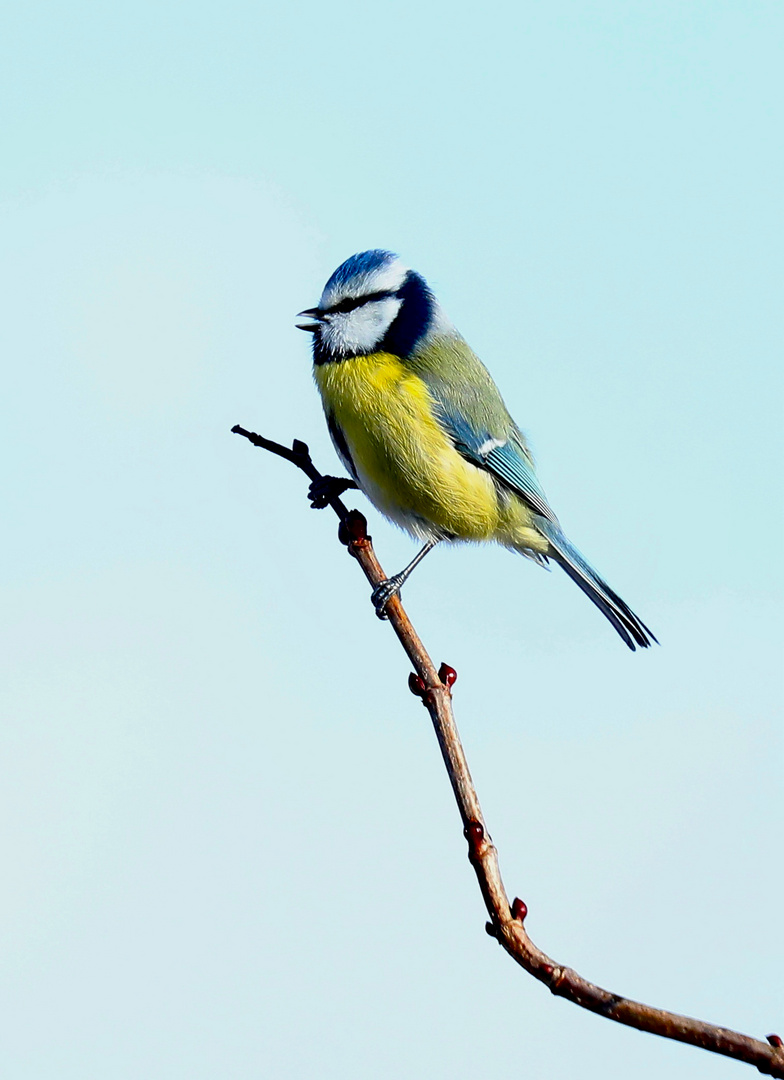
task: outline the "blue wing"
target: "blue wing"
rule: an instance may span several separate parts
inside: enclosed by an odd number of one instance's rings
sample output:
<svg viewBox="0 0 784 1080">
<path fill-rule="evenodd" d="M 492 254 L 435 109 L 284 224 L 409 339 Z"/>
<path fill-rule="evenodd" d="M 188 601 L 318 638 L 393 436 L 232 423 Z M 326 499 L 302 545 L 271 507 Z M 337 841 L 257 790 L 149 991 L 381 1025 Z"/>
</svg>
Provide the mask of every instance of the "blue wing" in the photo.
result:
<svg viewBox="0 0 784 1080">
<path fill-rule="evenodd" d="M 487 428 L 473 424 L 454 404 L 450 405 L 442 400 L 437 400 L 437 417 L 454 442 L 457 450 L 472 463 L 487 470 L 525 500 L 535 512 L 557 526 L 558 521 L 536 476 L 530 454 L 513 426 L 504 439 L 493 436 Z"/>
<path fill-rule="evenodd" d="M 420 373 L 427 383 L 433 402 L 436 417 L 460 454 L 479 467 L 486 469 L 502 484 L 526 501 L 537 516 L 535 526 L 549 542 L 548 554 L 535 560 L 545 564 L 548 556 L 556 561 L 605 616 L 630 649 L 648 646 L 657 640 L 649 629 L 607 584 L 565 537 L 535 473 L 532 459 L 523 435 L 514 423 L 489 375 L 463 342 L 452 343 L 451 361 L 457 367 L 458 377 L 445 379 L 441 371 L 430 368 L 425 363 L 427 352 L 420 358 Z"/>
<path fill-rule="evenodd" d="M 464 340 L 456 332 L 433 339 L 407 359 L 407 363 L 426 383 L 433 402 L 436 417 L 461 454 L 474 464 L 487 470 L 506 486 L 525 500 L 537 514 L 557 525 L 557 519 L 536 476 L 531 456 L 522 433 L 515 424 L 490 374 Z"/>
<path fill-rule="evenodd" d="M 454 440 L 458 451 L 476 464 L 487 469 L 528 502 L 538 515 L 535 526 L 549 541 L 548 556 L 555 559 L 568 575 L 608 619 L 624 642 L 633 652 L 637 644 L 644 648 L 657 640 L 651 631 L 616 593 L 607 584 L 564 535 L 537 479 L 527 450 L 515 427 L 506 440 L 495 438 L 483 430 L 476 431 L 459 411 L 453 409 L 447 413 L 440 405 L 441 421 Z"/>
</svg>

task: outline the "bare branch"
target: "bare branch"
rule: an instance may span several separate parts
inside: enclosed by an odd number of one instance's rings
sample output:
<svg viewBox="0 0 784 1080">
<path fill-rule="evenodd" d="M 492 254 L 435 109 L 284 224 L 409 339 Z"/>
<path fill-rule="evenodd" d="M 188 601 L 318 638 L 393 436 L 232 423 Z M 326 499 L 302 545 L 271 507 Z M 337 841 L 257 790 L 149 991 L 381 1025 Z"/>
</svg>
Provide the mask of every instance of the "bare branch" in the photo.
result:
<svg viewBox="0 0 784 1080">
<path fill-rule="evenodd" d="M 454 719 L 451 689 L 457 677 L 455 670 L 443 663 L 437 671 L 396 595 L 387 603 L 386 614 L 415 670 L 409 677 L 409 689 L 421 699 L 430 714 L 464 827 L 469 854 L 490 919 L 485 928 L 523 968 L 546 985 L 552 993 L 616 1022 L 755 1065 L 762 1074 L 784 1079 L 784 1045 L 779 1035 L 768 1035 L 766 1043 L 735 1031 L 645 1005 L 602 989 L 546 955 L 531 940 L 523 926 L 528 908 L 516 897 L 511 906 L 501 877 L 496 849 L 490 840 Z M 357 511 L 348 509 L 338 497 L 328 501 L 340 519 L 339 538 L 358 562 L 373 587 L 387 579 L 374 553 L 365 517 Z M 313 481 L 323 477 L 312 462 L 307 445 L 295 439 L 290 449 L 237 426 L 231 429 L 259 447 L 291 461 Z"/>
</svg>

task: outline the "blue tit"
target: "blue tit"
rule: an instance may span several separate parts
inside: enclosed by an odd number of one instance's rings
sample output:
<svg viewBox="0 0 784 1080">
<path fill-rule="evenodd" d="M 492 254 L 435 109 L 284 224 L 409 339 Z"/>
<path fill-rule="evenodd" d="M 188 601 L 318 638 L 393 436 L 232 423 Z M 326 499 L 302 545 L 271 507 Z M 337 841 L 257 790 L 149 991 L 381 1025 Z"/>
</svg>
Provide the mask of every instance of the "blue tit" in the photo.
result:
<svg viewBox="0 0 784 1080">
<path fill-rule="evenodd" d="M 317 307 L 301 311 L 298 327 L 313 334 L 314 373 L 334 446 L 353 480 L 332 480 L 338 491 L 357 486 L 383 514 L 426 544 L 410 565 L 374 590 L 373 601 L 379 616 L 422 558 L 440 541 L 494 541 L 542 565 L 554 560 L 601 611 L 630 649 L 648 646 L 657 639 L 566 538 L 537 478 L 525 436 L 514 421 L 488 371 L 448 319 L 424 279 L 388 250 L 370 250 L 350 257 L 329 278 Z"/>
</svg>

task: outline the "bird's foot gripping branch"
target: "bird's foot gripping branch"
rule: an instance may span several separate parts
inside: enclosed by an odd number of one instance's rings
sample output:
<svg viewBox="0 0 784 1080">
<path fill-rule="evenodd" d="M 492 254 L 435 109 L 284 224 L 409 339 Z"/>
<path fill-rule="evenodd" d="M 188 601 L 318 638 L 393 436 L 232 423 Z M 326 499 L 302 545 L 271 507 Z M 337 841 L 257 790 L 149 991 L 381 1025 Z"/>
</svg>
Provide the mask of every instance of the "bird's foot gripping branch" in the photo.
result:
<svg viewBox="0 0 784 1080">
<path fill-rule="evenodd" d="M 765 1042 L 731 1030 L 642 1004 L 596 986 L 571 969 L 552 960 L 533 943 L 524 926 L 528 908 L 518 897 L 510 903 L 500 873 L 497 854 L 487 829 L 455 723 L 452 707 L 452 690 L 457 677 L 455 670 L 444 663 L 437 670 L 395 594 L 386 603 L 385 612 L 414 669 L 409 678 L 409 687 L 429 712 L 461 817 L 469 854 L 488 913 L 487 932 L 527 971 L 546 985 L 551 992 L 606 1018 L 657 1035 L 682 1042 L 756 1066 L 760 1073 L 784 1080 L 784 1044 L 778 1035 L 770 1034 Z M 363 514 L 348 509 L 339 497 L 348 487 L 338 490 L 314 467 L 307 445 L 296 439 L 289 448 L 236 425 L 231 431 L 247 438 L 253 444 L 289 461 L 306 474 L 325 505 L 330 505 L 340 519 L 339 538 L 356 559 L 374 590 L 387 580 L 375 554 Z"/>
</svg>

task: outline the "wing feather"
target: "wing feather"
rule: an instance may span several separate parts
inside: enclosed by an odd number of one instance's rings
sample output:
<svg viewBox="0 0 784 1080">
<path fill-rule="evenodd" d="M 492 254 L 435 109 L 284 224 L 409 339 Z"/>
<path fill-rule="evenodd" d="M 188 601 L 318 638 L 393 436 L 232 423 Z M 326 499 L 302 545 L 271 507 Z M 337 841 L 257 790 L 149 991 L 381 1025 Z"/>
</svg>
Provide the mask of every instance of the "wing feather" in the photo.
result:
<svg viewBox="0 0 784 1080">
<path fill-rule="evenodd" d="M 557 525 L 557 519 L 535 474 L 533 460 L 523 434 L 514 422 L 490 374 L 476 355 L 458 334 L 428 340 L 408 362 L 426 384 L 433 400 L 436 418 L 462 455 L 474 464 L 489 471 L 495 478 L 525 500 L 537 514 Z"/>
</svg>

